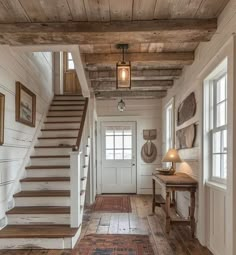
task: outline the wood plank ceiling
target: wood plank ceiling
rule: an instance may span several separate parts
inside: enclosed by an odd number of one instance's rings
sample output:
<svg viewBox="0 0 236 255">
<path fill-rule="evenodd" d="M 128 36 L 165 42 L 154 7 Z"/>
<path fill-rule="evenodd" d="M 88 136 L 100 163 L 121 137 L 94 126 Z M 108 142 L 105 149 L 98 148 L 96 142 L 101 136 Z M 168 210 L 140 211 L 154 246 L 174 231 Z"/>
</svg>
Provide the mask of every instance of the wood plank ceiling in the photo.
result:
<svg viewBox="0 0 236 255">
<path fill-rule="evenodd" d="M 229 0 L 97 0 L 0 0 L 0 43 L 12 45 L 59 44 L 78 44 L 91 82 L 91 86 L 98 98 L 119 97 L 122 93 L 115 89 L 115 63 L 120 60 L 121 54 L 116 48 L 116 43 L 129 43 L 127 59 L 132 60 L 132 91 L 122 92 L 123 97 L 162 97 L 166 95 L 166 91 L 173 86 L 173 81 L 179 77 L 184 66 L 192 64 L 194 60 L 194 52 L 200 42 L 210 41 L 217 27 L 217 18 Z"/>
</svg>

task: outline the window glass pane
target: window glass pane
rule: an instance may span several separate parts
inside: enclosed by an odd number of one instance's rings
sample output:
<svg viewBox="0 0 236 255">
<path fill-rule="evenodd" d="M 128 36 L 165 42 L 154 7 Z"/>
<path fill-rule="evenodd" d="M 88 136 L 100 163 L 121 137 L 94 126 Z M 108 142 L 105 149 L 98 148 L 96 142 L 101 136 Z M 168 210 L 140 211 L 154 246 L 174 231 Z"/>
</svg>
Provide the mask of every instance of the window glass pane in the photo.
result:
<svg viewBox="0 0 236 255">
<path fill-rule="evenodd" d="M 226 179 L 227 177 L 227 154 L 223 154 L 222 157 L 222 166 L 223 164 L 222 168 L 223 166 L 222 173 L 222 178 Z"/>
<path fill-rule="evenodd" d="M 124 136 L 124 148 L 128 148 L 126 149 L 131 148 L 132 148 L 132 136 Z"/>
<path fill-rule="evenodd" d="M 106 160 L 113 160 L 114 158 L 114 150 L 106 150 Z"/>
<path fill-rule="evenodd" d="M 122 161 L 123 157 L 123 150 L 115 150 L 115 159 L 121 159 Z"/>
<path fill-rule="evenodd" d="M 106 128 L 106 135 L 113 135 L 114 133 L 113 128 Z"/>
<path fill-rule="evenodd" d="M 217 110 L 216 117 L 216 126 L 219 127 L 225 125 L 226 125 L 226 101 L 225 101 L 221 103 L 216 106 L 217 107 L 216 112 Z"/>
<path fill-rule="evenodd" d="M 221 155 L 219 154 L 213 154 L 213 167 L 212 171 L 213 169 L 212 175 L 213 173 L 213 177 L 219 177 L 220 179 L 221 173 Z"/>
<path fill-rule="evenodd" d="M 116 128 L 115 133 L 115 135 L 123 135 L 123 128 Z"/>
<path fill-rule="evenodd" d="M 69 51 L 68 54 L 68 60 L 72 60 L 72 55 Z"/>
<path fill-rule="evenodd" d="M 132 150 L 124 150 L 124 159 L 132 159 Z"/>
<path fill-rule="evenodd" d="M 216 86 L 217 86 L 217 98 L 216 96 L 217 103 L 218 103 L 226 99 L 226 76 L 222 77 L 219 81 L 218 79 Z"/>
<path fill-rule="evenodd" d="M 223 130 L 222 133 L 222 137 L 223 135 L 222 140 L 223 138 L 222 147 L 223 147 L 222 150 L 223 153 L 227 153 L 227 130 Z"/>
<path fill-rule="evenodd" d="M 124 135 L 132 135 L 132 130 L 131 129 L 127 127 L 128 128 L 124 128 Z"/>
<path fill-rule="evenodd" d="M 114 147 L 114 139 L 113 138 L 115 137 L 111 136 L 106 136 L 106 149 L 113 149 Z"/>
<path fill-rule="evenodd" d="M 72 61 L 68 61 L 68 69 L 74 69 L 74 62 Z"/>
<path fill-rule="evenodd" d="M 115 148 L 118 149 L 122 149 L 123 147 L 123 136 L 115 136 Z"/>
<path fill-rule="evenodd" d="M 220 153 L 221 151 L 221 132 L 215 132 L 217 133 L 213 133 L 213 153 Z"/>
</svg>

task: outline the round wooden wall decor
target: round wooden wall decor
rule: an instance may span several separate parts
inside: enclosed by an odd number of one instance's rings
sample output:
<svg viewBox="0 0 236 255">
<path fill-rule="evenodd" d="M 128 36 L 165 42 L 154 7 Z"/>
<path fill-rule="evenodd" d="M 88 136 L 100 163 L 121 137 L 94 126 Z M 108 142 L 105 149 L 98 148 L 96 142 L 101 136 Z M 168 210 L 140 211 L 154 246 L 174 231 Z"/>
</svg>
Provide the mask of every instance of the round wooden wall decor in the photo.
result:
<svg viewBox="0 0 236 255">
<path fill-rule="evenodd" d="M 142 147 L 141 154 L 142 160 L 146 163 L 151 163 L 156 160 L 157 154 L 157 149 L 155 145 L 155 144 L 150 141 L 147 141 Z"/>
</svg>

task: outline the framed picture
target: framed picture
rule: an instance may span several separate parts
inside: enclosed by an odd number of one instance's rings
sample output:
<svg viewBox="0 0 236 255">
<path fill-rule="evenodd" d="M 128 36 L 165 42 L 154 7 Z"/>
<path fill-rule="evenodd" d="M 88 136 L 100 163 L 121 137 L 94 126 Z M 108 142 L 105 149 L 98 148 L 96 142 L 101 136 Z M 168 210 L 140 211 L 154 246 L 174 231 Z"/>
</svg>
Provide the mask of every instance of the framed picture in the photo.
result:
<svg viewBox="0 0 236 255">
<path fill-rule="evenodd" d="M 36 110 L 36 95 L 27 88 L 22 84 L 20 82 L 16 82 L 16 121 L 35 128 Z"/>
<path fill-rule="evenodd" d="M 0 93 L 0 144 L 1 146 L 4 142 L 4 123 L 5 107 L 5 95 L 4 95 Z"/>
</svg>

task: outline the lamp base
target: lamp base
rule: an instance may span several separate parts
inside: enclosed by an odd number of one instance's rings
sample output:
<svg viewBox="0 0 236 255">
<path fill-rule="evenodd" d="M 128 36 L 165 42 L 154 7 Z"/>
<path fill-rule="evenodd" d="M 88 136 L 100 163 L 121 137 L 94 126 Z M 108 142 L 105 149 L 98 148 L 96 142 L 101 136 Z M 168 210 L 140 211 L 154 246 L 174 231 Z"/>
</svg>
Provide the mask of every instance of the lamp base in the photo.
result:
<svg viewBox="0 0 236 255">
<path fill-rule="evenodd" d="M 170 175 L 174 175 L 176 171 L 172 165 L 169 169 L 169 173 Z"/>
</svg>

